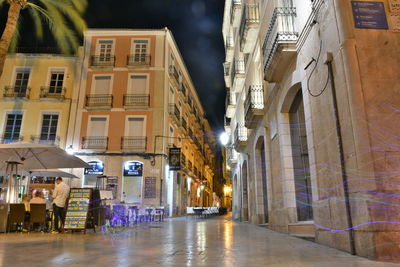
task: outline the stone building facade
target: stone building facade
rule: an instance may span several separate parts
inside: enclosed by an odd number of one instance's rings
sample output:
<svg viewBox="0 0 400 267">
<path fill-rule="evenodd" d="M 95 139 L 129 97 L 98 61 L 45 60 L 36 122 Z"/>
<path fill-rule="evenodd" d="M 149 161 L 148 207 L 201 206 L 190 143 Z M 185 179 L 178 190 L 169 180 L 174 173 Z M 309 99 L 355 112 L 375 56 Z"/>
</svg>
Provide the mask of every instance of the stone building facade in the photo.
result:
<svg viewBox="0 0 400 267">
<path fill-rule="evenodd" d="M 400 261 L 400 253 L 398 243 L 400 239 L 398 196 L 400 150 L 398 146 L 400 97 L 399 93 L 400 35 L 392 19 L 398 12 L 389 0 L 376 1 L 322 0 L 307 1 L 301 0 L 226 0 L 223 28 L 226 52 L 226 61 L 224 65 L 227 93 L 225 130 L 232 136 L 227 153 L 227 162 L 232 169 L 233 199 L 233 217 L 239 220 L 264 225 L 275 230 L 301 236 L 313 236 L 317 242 L 362 256 L 380 260 Z M 377 14 L 376 21 L 364 21 L 360 13 L 372 11 Z"/>
</svg>

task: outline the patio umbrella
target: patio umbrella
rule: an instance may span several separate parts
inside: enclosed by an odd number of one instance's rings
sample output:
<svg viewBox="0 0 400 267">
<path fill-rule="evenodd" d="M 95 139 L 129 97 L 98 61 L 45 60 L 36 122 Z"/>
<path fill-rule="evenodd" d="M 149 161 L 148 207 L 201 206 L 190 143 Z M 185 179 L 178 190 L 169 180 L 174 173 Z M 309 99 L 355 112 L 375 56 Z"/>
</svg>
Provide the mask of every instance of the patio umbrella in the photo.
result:
<svg viewBox="0 0 400 267">
<path fill-rule="evenodd" d="M 5 169 L 8 178 L 7 185 L 7 192 L 6 201 L 9 203 L 16 202 L 18 198 L 18 193 L 21 183 L 20 179 L 16 179 L 14 175 L 18 173 L 18 169 L 27 171 L 37 169 L 71 168 L 90 168 L 89 165 L 76 156 L 70 155 L 60 148 L 55 146 L 25 142 L 16 142 L 18 143 L 4 144 L 0 144 L 0 169 Z M 6 182 L 7 178 L 3 180 Z"/>
<path fill-rule="evenodd" d="M 73 174 L 59 170 L 60 169 L 43 169 L 39 170 L 33 170 L 27 171 L 23 170 L 18 173 L 22 176 L 27 176 L 34 177 L 32 176 L 49 177 L 54 177 L 73 178 L 80 178 Z M 6 171 L 0 171 L 0 176 L 4 176 L 7 175 Z"/>
</svg>

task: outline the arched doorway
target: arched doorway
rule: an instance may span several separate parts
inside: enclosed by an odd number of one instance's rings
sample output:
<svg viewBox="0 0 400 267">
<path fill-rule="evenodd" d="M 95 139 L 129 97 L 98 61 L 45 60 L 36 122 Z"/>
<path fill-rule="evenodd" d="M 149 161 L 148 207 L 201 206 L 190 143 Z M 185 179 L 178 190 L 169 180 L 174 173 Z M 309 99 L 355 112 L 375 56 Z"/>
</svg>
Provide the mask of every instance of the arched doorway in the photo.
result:
<svg viewBox="0 0 400 267">
<path fill-rule="evenodd" d="M 312 202 L 311 179 L 310 177 L 309 160 L 307 138 L 302 90 L 299 90 L 295 97 L 290 109 L 289 113 L 291 142 L 295 185 L 296 197 L 297 215 L 298 221 L 305 221 L 313 219 Z"/>
<path fill-rule="evenodd" d="M 248 186 L 247 181 L 248 177 L 247 166 L 247 161 L 245 161 L 242 166 L 242 221 L 247 221 L 249 220 L 248 203 Z"/>
<path fill-rule="evenodd" d="M 268 208 L 268 201 L 267 172 L 266 165 L 265 150 L 265 146 L 264 139 L 265 138 L 261 137 L 257 140 L 255 152 L 256 166 L 256 176 L 258 181 L 261 180 L 262 184 L 263 207 L 264 223 L 268 223 L 269 219 Z"/>
<path fill-rule="evenodd" d="M 128 161 L 124 163 L 123 175 L 123 179 L 121 191 L 122 197 L 121 195 L 121 200 L 127 203 L 131 203 L 140 204 L 142 201 L 142 191 L 143 169 L 143 163 L 138 161 Z"/>
</svg>

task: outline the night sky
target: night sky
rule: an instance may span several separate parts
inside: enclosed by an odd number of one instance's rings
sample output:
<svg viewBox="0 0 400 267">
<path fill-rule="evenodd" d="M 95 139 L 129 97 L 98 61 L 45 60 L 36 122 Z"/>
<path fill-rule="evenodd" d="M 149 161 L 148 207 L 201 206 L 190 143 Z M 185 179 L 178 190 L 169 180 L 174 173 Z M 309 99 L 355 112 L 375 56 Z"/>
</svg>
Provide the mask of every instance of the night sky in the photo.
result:
<svg viewBox="0 0 400 267">
<path fill-rule="evenodd" d="M 87 23 L 90 28 L 139 28 L 156 29 L 168 27 L 172 32 L 185 61 L 202 102 L 208 119 L 215 130 L 221 130 L 223 125 L 225 93 L 222 64 L 224 60 L 224 49 L 221 31 L 223 15 L 224 1 L 220 0 L 91 0 L 87 15 Z"/>
</svg>

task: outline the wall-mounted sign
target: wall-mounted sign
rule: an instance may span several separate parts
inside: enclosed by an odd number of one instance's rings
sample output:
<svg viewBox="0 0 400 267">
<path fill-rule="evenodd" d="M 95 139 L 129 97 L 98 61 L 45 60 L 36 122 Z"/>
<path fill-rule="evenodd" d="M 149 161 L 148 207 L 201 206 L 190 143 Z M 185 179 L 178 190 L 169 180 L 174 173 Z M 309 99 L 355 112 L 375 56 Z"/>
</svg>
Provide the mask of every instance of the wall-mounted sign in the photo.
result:
<svg viewBox="0 0 400 267">
<path fill-rule="evenodd" d="M 156 177 L 145 177 L 144 188 L 144 198 L 156 198 Z"/>
<path fill-rule="evenodd" d="M 180 160 L 181 153 L 181 149 L 179 148 L 170 148 L 169 151 L 169 169 L 172 171 L 176 171 L 181 170 L 181 158 Z"/>
<path fill-rule="evenodd" d="M 87 163 L 92 167 L 90 168 L 85 168 L 84 171 L 84 175 L 103 175 L 104 173 L 104 166 L 103 162 L 99 161 L 91 161 Z"/>
<path fill-rule="evenodd" d="M 384 4 L 383 2 L 359 1 L 352 1 L 352 7 L 355 25 L 356 28 L 367 29 L 382 29 L 387 30 L 388 26 Z"/>
<path fill-rule="evenodd" d="M 128 161 L 130 162 L 126 162 L 124 166 L 124 176 L 137 177 L 143 176 L 143 164 L 140 162 L 132 161 Z"/>
</svg>

